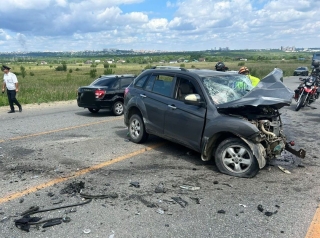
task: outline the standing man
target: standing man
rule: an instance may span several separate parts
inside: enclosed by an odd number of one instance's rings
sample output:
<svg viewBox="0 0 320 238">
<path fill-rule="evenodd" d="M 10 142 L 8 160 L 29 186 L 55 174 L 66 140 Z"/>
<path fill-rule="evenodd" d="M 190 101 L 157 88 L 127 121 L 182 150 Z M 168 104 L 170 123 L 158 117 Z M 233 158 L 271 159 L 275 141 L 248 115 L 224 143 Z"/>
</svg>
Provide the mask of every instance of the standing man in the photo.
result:
<svg viewBox="0 0 320 238">
<path fill-rule="evenodd" d="M 14 113 L 15 111 L 13 103 L 14 105 L 14 103 L 18 106 L 19 110 L 19 112 L 22 112 L 22 107 L 16 98 L 16 93 L 19 91 L 18 86 L 18 82 L 17 78 L 15 74 L 10 72 L 10 67 L 4 65 L 3 64 L 2 69 L 4 73 L 2 91 L 2 93 L 4 93 L 6 87 L 7 91 L 8 101 L 9 101 L 10 107 L 11 110 L 7 113 Z"/>
<path fill-rule="evenodd" d="M 247 75 L 249 78 L 251 82 L 253 87 L 255 87 L 260 81 L 260 79 L 251 75 L 250 74 L 249 69 L 246 67 L 244 66 L 240 68 L 238 72 L 240 74 Z"/>
</svg>

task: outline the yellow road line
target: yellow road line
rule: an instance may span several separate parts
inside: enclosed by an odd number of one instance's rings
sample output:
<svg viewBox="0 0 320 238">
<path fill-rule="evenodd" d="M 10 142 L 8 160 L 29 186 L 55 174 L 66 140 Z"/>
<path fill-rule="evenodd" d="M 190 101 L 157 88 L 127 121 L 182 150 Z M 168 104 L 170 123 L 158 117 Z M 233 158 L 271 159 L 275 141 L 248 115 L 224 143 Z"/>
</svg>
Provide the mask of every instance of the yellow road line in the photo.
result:
<svg viewBox="0 0 320 238">
<path fill-rule="evenodd" d="M 25 189 L 19 192 L 14 193 L 1 198 L 0 199 L 0 204 L 4 203 L 23 196 L 54 185 L 65 181 L 85 174 L 102 168 L 119 162 L 128 159 L 132 157 L 143 153 L 147 151 L 152 150 L 165 144 L 165 142 L 162 142 L 133 152 L 116 158 L 90 167 L 85 169 L 83 169 L 68 175 L 66 177 L 54 179 L 38 185 Z"/>
<path fill-rule="evenodd" d="M 307 232 L 307 234 L 305 238 L 319 238 L 320 236 L 320 208 L 317 208 L 316 212 L 313 219 Z"/>
<path fill-rule="evenodd" d="M 98 121 L 96 122 L 89 123 L 76 126 L 69 127 L 57 129 L 55 130 L 40 132 L 38 133 L 21 136 L 10 138 L 6 140 L 0 140 L 0 144 L 1 143 L 8 141 L 18 140 L 32 137 L 44 135 L 58 132 L 63 131 L 75 129 L 88 126 L 95 125 L 99 124 L 116 120 L 123 119 L 122 117 L 118 117 L 116 118 L 110 119 Z"/>
</svg>

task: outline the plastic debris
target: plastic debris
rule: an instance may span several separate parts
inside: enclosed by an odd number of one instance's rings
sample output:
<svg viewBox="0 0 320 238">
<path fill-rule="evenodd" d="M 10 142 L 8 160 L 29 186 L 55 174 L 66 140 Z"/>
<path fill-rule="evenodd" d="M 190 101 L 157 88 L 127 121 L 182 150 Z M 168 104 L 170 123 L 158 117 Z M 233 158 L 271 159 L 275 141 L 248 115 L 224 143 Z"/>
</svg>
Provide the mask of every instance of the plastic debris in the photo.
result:
<svg viewBox="0 0 320 238">
<path fill-rule="evenodd" d="M 278 166 L 278 168 L 282 171 L 287 174 L 291 174 L 291 172 L 290 171 L 286 169 L 281 166 Z"/>
<path fill-rule="evenodd" d="M 243 204 L 238 204 L 243 207 L 247 207 L 247 206 Z"/>
<path fill-rule="evenodd" d="M 223 214 L 227 213 L 226 212 L 225 210 L 218 210 L 218 213 Z"/>
<path fill-rule="evenodd" d="M 82 231 L 86 234 L 88 234 L 92 231 L 89 229 L 85 229 Z"/>
<path fill-rule="evenodd" d="M 132 187 L 133 186 L 137 188 L 140 188 L 140 186 L 139 182 L 130 182 L 130 186 Z"/>
<path fill-rule="evenodd" d="M 159 208 L 155 211 L 160 214 L 164 214 L 164 210 L 163 210 L 160 208 Z"/>
<path fill-rule="evenodd" d="M 263 212 L 264 210 L 262 205 L 260 203 L 257 208 L 260 212 Z"/>
<path fill-rule="evenodd" d="M 188 204 L 188 202 L 187 202 L 180 197 L 171 197 L 174 201 L 178 203 L 181 207 L 185 208 Z"/>
<path fill-rule="evenodd" d="M 199 187 L 187 185 L 181 185 L 180 188 L 183 189 L 195 191 L 193 190 L 198 190 L 201 188 Z"/>
<path fill-rule="evenodd" d="M 200 199 L 196 197 L 190 197 L 191 200 L 195 201 L 196 204 L 200 204 Z"/>
</svg>

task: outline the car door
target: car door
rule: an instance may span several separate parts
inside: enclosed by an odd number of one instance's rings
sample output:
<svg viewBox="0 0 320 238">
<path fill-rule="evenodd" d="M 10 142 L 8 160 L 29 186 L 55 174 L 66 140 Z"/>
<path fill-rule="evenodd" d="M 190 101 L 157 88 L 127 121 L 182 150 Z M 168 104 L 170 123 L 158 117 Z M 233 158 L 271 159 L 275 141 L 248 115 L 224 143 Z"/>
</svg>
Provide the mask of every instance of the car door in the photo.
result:
<svg viewBox="0 0 320 238">
<path fill-rule="evenodd" d="M 182 144 L 199 151 L 201 142 L 204 125 L 205 124 L 206 108 L 205 103 L 201 106 L 190 105 L 185 103 L 183 98 L 181 96 L 180 87 L 187 85 L 189 85 L 190 90 L 185 92 L 184 91 L 185 95 L 194 93 L 195 94 L 199 94 L 203 101 L 204 98 L 200 88 L 196 81 L 190 77 L 182 76 L 178 76 L 176 79 L 176 84 L 174 92 L 174 97 L 170 101 L 167 106 L 167 110 L 165 115 L 165 119 L 164 132 L 165 136 L 169 137 L 177 141 Z"/>
<path fill-rule="evenodd" d="M 142 98 L 145 109 L 145 123 L 147 132 L 158 135 L 163 136 L 164 126 L 164 117 L 168 107 L 172 99 L 172 96 L 174 84 L 174 74 L 153 73 L 149 78 L 144 87 L 144 90 L 140 93 L 140 97 Z"/>
</svg>

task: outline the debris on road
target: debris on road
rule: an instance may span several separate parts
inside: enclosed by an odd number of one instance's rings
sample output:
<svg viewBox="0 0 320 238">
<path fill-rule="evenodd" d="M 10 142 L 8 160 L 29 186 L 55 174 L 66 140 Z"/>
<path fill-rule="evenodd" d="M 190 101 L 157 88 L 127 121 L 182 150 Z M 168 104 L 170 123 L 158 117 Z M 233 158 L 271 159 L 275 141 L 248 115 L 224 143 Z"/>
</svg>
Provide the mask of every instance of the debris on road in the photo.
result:
<svg viewBox="0 0 320 238">
<path fill-rule="evenodd" d="M 200 204 L 200 198 L 194 197 L 190 197 L 191 200 L 195 201 L 196 204 Z"/>
<path fill-rule="evenodd" d="M 155 193 L 166 193 L 167 189 L 164 187 L 164 183 L 162 182 L 161 181 L 155 189 Z"/>
<path fill-rule="evenodd" d="M 221 214 L 225 214 L 227 212 L 224 210 L 218 210 L 218 213 Z"/>
<path fill-rule="evenodd" d="M 164 214 L 164 210 L 160 208 L 159 208 L 155 211 L 160 214 Z"/>
<path fill-rule="evenodd" d="M 88 234 L 92 231 L 89 229 L 85 229 L 84 228 L 83 233 Z"/>
<path fill-rule="evenodd" d="M 61 189 L 60 194 L 71 194 L 80 193 L 81 189 L 83 189 L 85 184 L 85 183 L 81 181 L 79 182 L 73 182 L 68 184 L 65 188 Z"/>
<path fill-rule="evenodd" d="M 187 185 L 181 185 L 180 188 L 183 189 L 195 191 L 193 190 L 198 190 L 201 188 L 199 187 Z"/>
<path fill-rule="evenodd" d="M 133 187 L 140 188 L 140 186 L 139 182 L 130 182 L 130 187 Z"/>
<path fill-rule="evenodd" d="M 242 204 L 238 204 L 240 205 L 238 206 L 247 207 L 247 205 Z"/>
<path fill-rule="evenodd" d="M 267 211 L 264 212 L 264 209 L 262 205 L 260 203 L 257 208 L 259 211 L 263 213 L 263 211 L 265 215 L 268 216 L 272 216 L 272 215 L 277 213 L 279 211 L 277 210 L 273 212 Z M 277 208 L 281 207 L 277 205 L 276 205 Z"/>
<path fill-rule="evenodd" d="M 184 200 L 180 197 L 171 197 L 172 199 L 182 207 L 185 208 L 188 204 L 188 202 Z"/>
<path fill-rule="evenodd" d="M 281 166 L 278 166 L 278 168 L 282 171 L 287 174 L 291 174 L 291 172 L 290 171 L 286 169 Z"/>
</svg>

